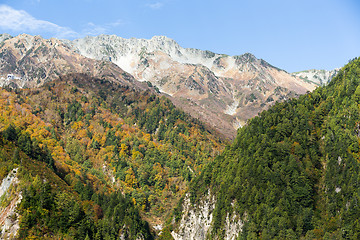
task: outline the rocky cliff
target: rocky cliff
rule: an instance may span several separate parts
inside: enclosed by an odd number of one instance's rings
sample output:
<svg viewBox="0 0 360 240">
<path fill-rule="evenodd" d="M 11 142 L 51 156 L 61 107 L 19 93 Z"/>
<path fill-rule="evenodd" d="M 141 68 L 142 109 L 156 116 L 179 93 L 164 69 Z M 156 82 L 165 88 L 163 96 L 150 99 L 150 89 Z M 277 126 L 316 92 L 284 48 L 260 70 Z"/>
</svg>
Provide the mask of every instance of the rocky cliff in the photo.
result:
<svg viewBox="0 0 360 240">
<path fill-rule="evenodd" d="M 17 175 L 18 168 L 14 168 L 2 181 L 0 187 L 0 204 L 1 202 L 0 211 L 0 239 L 15 239 L 19 226 L 18 214 L 16 210 L 17 205 L 21 202 L 22 197 L 21 193 L 17 188 L 19 181 Z"/>
<path fill-rule="evenodd" d="M 176 227 L 174 231 L 172 231 L 172 237 L 176 240 L 203 240 L 211 238 L 217 239 L 219 237 L 213 231 L 212 224 L 213 226 L 213 218 L 214 210 L 216 206 L 216 197 L 210 193 L 210 190 L 207 195 L 203 197 L 203 199 L 196 204 L 191 203 L 189 194 L 186 195 L 182 204 L 182 214 L 181 218 L 177 224 L 176 222 Z M 234 211 L 230 216 L 228 212 L 224 224 L 224 232 L 222 236 L 224 240 L 235 240 L 240 232 L 242 232 L 243 222 L 237 214 Z"/>
</svg>

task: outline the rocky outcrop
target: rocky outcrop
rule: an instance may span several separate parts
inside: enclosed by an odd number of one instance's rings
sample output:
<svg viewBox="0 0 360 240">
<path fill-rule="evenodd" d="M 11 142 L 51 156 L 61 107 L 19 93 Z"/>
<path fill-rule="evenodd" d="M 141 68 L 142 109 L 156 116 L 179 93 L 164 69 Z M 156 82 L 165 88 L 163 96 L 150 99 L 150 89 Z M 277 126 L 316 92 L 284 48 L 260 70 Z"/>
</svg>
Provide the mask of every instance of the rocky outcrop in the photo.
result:
<svg viewBox="0 0 360 240">
<path fill-rule="evenodd" d="M 216 200 L 209 192 L 198 204 L 192 205 L 190 201 L 189 195 L 187 194 L 182 204 L 183 209 L 182 213 L 182 217 L 180 221 L 176 225 L 176 229 L 171 233 L 173 238 L 176 240 L 203 240 L 207 239 L 210 235 L 212 230 L 213 212 L 215 208 Z M 226 218 L 224 229 L 224 234 L 223 239 L 230 240 L 235 240 L 241 231 L 242 229 L 243 223 L 239 217 L 234 212 L 230 217 L 229 212 Z M 212 237 L 216 239 L 219 237 Z"/>
<path fill-rule="evenodd" d="M 17 206 L 21 201 L 22 197 L 21 192 L 15 191 L 16 187 L 19 182 L 17 175 L 18 168 L 13 170 L 2 180 L 0 188 L 0 200 L 1 206 L 5 206 L 0 208 L 0 227 L 1 225 L 0 239 L 14 239 L 17 233 L 19 228 L 19 224 L 18 215 L 15 210 Z M 3 204 L 4 201 L 7 204 Z"/>
<path fill-rule="evenodd" d="M 173 231 L 172 235 L 175 240 L 186 240 L 184 239 L 193 240 L 201 240 L 206 239 L 207 234 L 210 233 L 213 215 L 212 213 L 215 208 L 215 204 L 216 202 L 214 197 L 211 197 L 209 193 L 200 203 L 193 207 L 190 201 L 189 194 L 184 198 L 183 205 L 182 217 L 178 225 L 177 230 Z"/>
<path fill-rule="evenodd" d="M 0 34 L 0 45 L 1 43 L 2 42 L 8 39 L 12 38 L 12 36 L 8 34 L 4 33 L 5 34 Z"/>
</svg>

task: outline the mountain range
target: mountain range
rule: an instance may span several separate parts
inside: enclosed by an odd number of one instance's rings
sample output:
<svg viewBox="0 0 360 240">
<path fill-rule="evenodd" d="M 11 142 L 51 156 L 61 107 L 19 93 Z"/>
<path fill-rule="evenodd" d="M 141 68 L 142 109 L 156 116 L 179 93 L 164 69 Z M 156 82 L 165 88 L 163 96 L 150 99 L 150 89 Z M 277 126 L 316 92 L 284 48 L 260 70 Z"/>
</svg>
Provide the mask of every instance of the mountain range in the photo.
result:
<svg viewBox="0 0 360 240">
<path fill-rule="evenodd" d="M 76 53 L 61 41 L 57 39 L 44 39 L 39 36 L 34 36 L 23 34 L 13 38 L 3 34 L 0 38 L 4 41 L 0 42 L 0 73 L 2 80 L 2 87 L 10 84 L 14 87 L 28 88 L 40 86 L 46 82 L 56 79 L 62 75 L 73 73 L 85 73 L 91 76 L 103 77 L 123 84 L 128 86 L 137 87 L 141 86 L 132 76 L 121 69 L 117 66 L 108 62 L 92 60 Z"/>
<path fill-rule="evenodd" d="M 56 78 L 63 74 L 79 72 L 98 77 L 109 77 L 124 84 L 143 89 L 148 86 L 170 98 L 176 105 L 220 132 L 225 138 L 234 138 L 237 128 L 244 125 L 249 118 L 253 117 L 276 102 L 298 96 L 314 89 L 319 83 L 307 80 L 273 66 L 249 53 L 237 56 L 230 56 L 197 49 L 182 48 L 173 40 L 163 36 L 154 37 L 150 40 L 140 39 L 126 39 L 116 36 L 102 35 L 95 37 L 88 37 L 71 41 L 54 39 L 46 40 L 38 36 L 22 35 L 13 38 L 8 35 L 3 34 L 0 49 L 2 64 L 0 68 L 0 74 L 3 78 L 2 85 L 11 84 L 21 87 L 34 87 Z M 7 74 L 14 74 L 12 81 L 7 81 Z"/>
</svg>

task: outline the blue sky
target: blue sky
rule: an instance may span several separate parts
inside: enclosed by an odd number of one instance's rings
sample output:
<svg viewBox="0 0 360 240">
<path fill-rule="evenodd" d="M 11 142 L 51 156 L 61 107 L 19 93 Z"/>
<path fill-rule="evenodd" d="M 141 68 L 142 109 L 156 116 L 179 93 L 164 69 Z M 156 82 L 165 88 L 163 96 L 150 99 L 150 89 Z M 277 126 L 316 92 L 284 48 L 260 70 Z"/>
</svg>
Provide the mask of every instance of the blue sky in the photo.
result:
<svg viewBox="0 0 360 240">
<path fill-rule="evenodd" d="M 232 55 L 238 55 L 249 52 L 275 66 L 290 72 L 312 69 L 330 69 L 341 67 L 351 59 L 360 56 L 360 1 L 356 0 L 205 0 L 63 0 L 0 0 L 0 32 L 10 34 L 14 36 L 23 33 L 42 36 L 46 38 L 54 37 L 71 39 L 83 37 L 87 35 L 113 34 L 126 38 L 136 37 L 148 39 L 155 35 L 165 35 L 177 41 L 182 47 L 197 48 Z"/>
</svg>

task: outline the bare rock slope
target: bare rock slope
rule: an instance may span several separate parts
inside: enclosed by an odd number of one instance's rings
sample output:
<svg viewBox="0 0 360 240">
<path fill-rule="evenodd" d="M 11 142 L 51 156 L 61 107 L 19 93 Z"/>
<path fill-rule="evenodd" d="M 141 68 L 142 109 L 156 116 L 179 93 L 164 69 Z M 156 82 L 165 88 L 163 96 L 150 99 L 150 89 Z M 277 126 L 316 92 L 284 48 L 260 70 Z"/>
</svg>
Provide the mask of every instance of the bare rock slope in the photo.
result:
<svg viewBox="0 0 360 240">
<path fill-rule="evenodd" d="M 56 79 L 63 75 L 71 73 L 83 73 L 100 78 L 104 78 L 121 83 L 128 86 L 140 85 L 131 75 L 124 71 L 118 66 L 108 61 L 103 61 L 87 58 L 75 52 L 60 40 L 56 39 L 44 39 L 39 36 L 34 36 L 23 34 L 13 38 L 3 33 L 0 37 L 0 87 L 8 86 L 13 87 L 35 87 L 41 85 L 46 82 Z"/>
<path fill-rule="evenodd" d="M 303 80 L 308 82 L 317 84 L 317 85 L 321 86 L 325 85 L 331 81 L 333 77 L 335 77 L 339 70 L 340 69 L 335 69 L 330 71 L 326 70 L 322 70 L 310 69 L 312 70 L 308 70 L 292 73 L 292 76 L 297 77 Z"/>
</svg>

